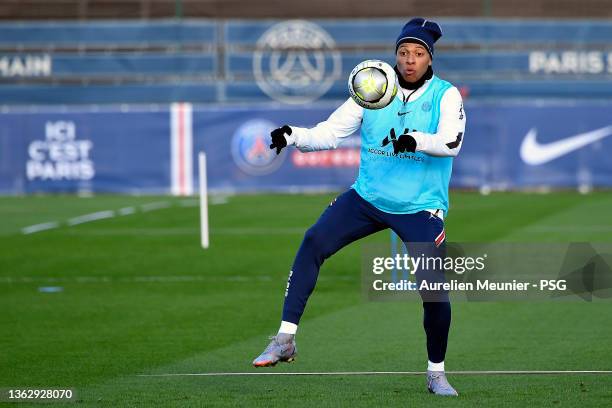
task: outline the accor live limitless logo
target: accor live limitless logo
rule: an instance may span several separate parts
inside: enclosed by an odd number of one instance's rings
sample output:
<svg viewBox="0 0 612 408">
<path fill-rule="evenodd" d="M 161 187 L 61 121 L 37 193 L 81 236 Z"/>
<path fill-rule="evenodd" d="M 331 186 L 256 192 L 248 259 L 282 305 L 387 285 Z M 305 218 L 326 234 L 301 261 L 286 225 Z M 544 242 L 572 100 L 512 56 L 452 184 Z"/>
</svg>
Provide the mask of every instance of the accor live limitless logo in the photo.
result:
<svg viewBox="0 0 612 408">
<path fill-rule="evenodd" d="M 76 139 L 77 129 L 75 123 L 70 121 L 45 122 L 45 140 L 33 140 L 28 147 L 28 154 L 29 158 L 26 165 L 27 180 L 72 180 L 83 181 L 92 179 L 95 174 L 94 164 L 90 158 L 94 143 L 90 140 L 80 140 Z"/>
</svg>

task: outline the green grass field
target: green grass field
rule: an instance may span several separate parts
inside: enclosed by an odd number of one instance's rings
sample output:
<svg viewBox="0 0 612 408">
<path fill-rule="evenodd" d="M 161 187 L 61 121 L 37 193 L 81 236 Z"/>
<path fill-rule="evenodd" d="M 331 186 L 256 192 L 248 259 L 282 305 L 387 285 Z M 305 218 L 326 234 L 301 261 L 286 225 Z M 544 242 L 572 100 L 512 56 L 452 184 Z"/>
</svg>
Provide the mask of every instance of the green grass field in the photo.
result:
<svg viewBox="0 0 612 408">
<path fill-rule="evenodd" d="M 287 274 L 303 234 L 334 196 L 328 195 L 268 195 L 236 196 L 210 207 L 211 248 L 205 252 L 199 245 L 199 211 L 196 200 L 164 197 L 97 196 L 89 199 L 70 196 L 0 198 L 0 310 L 0 388 L 72 388 L 77 392 L 77 406 L 410 406 L 511 406 L 612 406 L 612 375 L 449 375 L 461 395 L 455 399 L 444 399 L 427 394 L 423 375 L 241 376 L 138 376 L 162 373 L 423 371 L 426 365 L 421 306 L 416 303 L 364 301 L 360 286 L 360 242 L 345 248 L 325 263 L 298 332 L 298 361 L 259 371 L 249 365 L 278 327 Z M 612 370 L 612 302 L 584 302 L 490 303 L 454 303 L 446 370 Z M 446 226 L 449 241 L 569 242 L 574 241 L 612 242 L 612 193 L 601 192 L 583 196 L 571 193 L 539 195 L 500 193 L 487 196 L 455 192 Z M 70 226 L 66 223 L 70 218 L 102 210 L 116 210 L 132 206 L 136 213 Z M 59 228 L 23 235 L 22 227 L 50 221 L 60 222 Z M 143 203 L 168 202 L 168 207 L 143 212 Z M 361 242 L 388 242 L 386 231 Z M 40 287 L 62 287 L 61 292 L 41 293 Z"/>
</svg>

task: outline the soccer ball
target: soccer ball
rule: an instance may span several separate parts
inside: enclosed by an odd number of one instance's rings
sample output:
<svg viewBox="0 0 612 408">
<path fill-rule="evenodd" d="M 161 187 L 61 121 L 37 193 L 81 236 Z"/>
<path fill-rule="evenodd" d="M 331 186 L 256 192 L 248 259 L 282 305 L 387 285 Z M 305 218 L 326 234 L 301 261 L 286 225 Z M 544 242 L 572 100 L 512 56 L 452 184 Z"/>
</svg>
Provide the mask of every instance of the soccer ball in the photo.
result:
<svg viewBox="0 0 612 408">
<path fill-rule="evenodd" d="M 384 61 L 376 60 L 366 60 L 357 65 L 352 71 L 349 76 L 348 85 L 350 94 L 353 100 L 359 105 L 367 109 L 381 109 L 389 105 L 397 94 L 398 86 L 396 73 L 392 67 Z"/>
</svg>

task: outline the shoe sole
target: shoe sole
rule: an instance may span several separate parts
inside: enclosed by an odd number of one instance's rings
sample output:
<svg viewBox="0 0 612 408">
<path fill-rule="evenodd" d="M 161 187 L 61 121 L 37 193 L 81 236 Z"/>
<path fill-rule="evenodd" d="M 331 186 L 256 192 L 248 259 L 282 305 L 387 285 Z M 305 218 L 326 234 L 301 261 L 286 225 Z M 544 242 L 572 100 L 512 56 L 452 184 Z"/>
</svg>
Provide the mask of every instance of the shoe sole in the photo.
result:
<svg viewBox="0 0 612 408">
<path fill-rule="evenodd" d="M 458 396 L 458 392 L 457 394 L 437 394 L 430 388 L 428 388 L 429 393 L 436 395 L 445 396 Z"/>
<path fill-rule="evenodd" d="M 254 364 L 252 365 L 257 368 L 264 367 L 271 367 L 275 366 L 278 362 L 281 362 L 290 363 L 295 361 L 295 357 L 291 357 L 287 359 L 281 359 L 275 362 L 271 361 L 271 360 L 260 363 Z"/>
</svg>

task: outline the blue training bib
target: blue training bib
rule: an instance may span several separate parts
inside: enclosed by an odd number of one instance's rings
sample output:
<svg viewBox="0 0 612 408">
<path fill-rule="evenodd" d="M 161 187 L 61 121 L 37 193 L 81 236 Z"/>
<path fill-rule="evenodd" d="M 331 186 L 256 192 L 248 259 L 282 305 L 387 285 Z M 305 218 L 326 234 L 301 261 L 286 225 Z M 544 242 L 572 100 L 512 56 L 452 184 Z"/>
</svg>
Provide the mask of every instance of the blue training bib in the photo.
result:
<svg viewBox="0 0 612 408">
<path fill-rule="evenodd" d="M 445 213 L 448 209 L 448 189 L 452 168 L 453 157 L 434 157 L 420 152 L 394 154 L 390 136 L 392 128 L 396 136 L 413 131 L 435 134 L 437 131 L 440 113 L 440 104 L 443 94 L 453 85 L 433 75 L 425 92 L 417 99 L 405 103 L 397 96 L 390 105 L 380 110 L 372 110 L 364 109 L 363 120 L 361 128 L 361 146 L 359 175 L 352 187 L 359 195 L 379 209 L 388 213 L 405 214 L 415 213 L 427 209 L 443 209 Z"/>
</svg>

